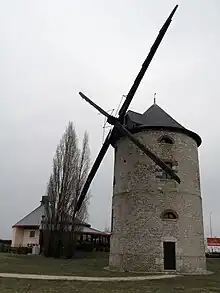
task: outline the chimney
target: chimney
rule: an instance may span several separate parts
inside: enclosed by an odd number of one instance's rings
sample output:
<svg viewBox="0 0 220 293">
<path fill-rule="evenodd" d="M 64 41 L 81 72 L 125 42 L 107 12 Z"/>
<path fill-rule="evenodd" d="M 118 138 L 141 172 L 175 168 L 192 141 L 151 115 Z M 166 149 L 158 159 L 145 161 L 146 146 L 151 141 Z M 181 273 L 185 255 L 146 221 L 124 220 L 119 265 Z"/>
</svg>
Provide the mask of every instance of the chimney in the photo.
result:
<svg viewBox="0 0 220 293">
<path fill-rule="evenodd" d="M 49 204 L 48 203 L 49 199 L 48 196 L 42 196 L 41 205 Z"/>
</svg>

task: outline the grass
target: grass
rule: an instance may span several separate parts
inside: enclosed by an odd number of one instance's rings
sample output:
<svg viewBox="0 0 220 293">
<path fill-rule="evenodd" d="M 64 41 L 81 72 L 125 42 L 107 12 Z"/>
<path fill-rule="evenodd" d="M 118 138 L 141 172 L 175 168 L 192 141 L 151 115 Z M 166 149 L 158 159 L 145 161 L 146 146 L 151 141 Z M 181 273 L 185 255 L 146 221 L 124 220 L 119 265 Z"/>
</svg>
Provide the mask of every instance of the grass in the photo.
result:
<svg viewBox="0 0 220 293">
<path fill-rule="evenodd" d="M 27 255 L 3 254 L 0 253 L 0 273 L 15 273 L 34 274 L 57 275 L 75 275 L 79 276 L 100 277 L 133 275 L 137 275 L 133 273 L 124 273 L 112 272 L 102 269 L 108 265 L 108 253 L 100 252 L 101 253 L 96 252 L 93 257 L 82 259 L 63 259 L 45 258 L 41 256 Z"/>
<path fill-rule="evenodd" d="M 130 293 L 177 293 L 181 292 L 188 293 L 220 293 L 220 259 L 208 259 L 208 270 L 213 271 L 215 274 L 204 276 L 182 276 L 172 279 L 146 281 L 126 282 L 108 282 L 62 281 L 30 280 L 0 278 L 0 292 L 3 293 L 19 293 L 46 293 L 44 292 L 53 293 L 71 293 L 76 292 L 85 293 L 89 292 L 98 293 L 108 293 L 106 292 L 123 293 L 127 292 Z M 1 255 L 0 253 L 0 272 L 11 272 L 57 274 L 68 275 L 72 274 L 86 276 L 106 276 L 111 273 L 102 270 L 103 266 L 107 266 L 107 257 L 83 260 L 63 260 L 45 259 L 40 257 L 26 256 L 15 256 Z"/>
</svg>

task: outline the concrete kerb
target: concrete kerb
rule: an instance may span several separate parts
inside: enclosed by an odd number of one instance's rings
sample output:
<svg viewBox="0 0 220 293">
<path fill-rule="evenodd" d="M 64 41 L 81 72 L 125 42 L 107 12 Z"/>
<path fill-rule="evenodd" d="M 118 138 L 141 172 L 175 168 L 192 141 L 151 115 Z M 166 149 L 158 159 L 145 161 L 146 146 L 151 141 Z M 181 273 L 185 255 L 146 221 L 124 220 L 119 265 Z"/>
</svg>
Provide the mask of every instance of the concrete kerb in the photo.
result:
<svg viewBox="0 0 220 293">
<path fill-rule="evenodd" d="M 27 274 L 4 273 L 0 273 L 0 277 L 5 278 L 15 278 L 22 279 L 43 280 L 52 280 L 73 281 L 79 281 L 100 282 L 110 282 L 131 281 L 135 281 L 152 280 L 156 280 L 168 278 L 173 278 L 178 276 L 176 275 L 155 275 L 141 276 L 121 277 L 92 277 L 72 276 L 63 276 L 47 275 Z"/>
<path fill-rule="evenodd" d="M 164 276 L 166 277 L 167 275 L 176 276 L 194 276 L 209 275 L 214 273 L 212 271 L 204 270 L 196 273 L 196 272 L 191 273 L 183 272 L 177 272 L 173 270 L 173 271 L 156 272 L 138 271 L 129 271 L 129 273 L 138 274 L 136 275 L 141 274 L 147 276 Z M 121 271 L 114 269 L 110 268 L 107 266 L 108 267 L 104 267 L 103 269 L 108 271 L 117 273 L 118 272 L 126 272 L 121 270 Z"/>
</svg>

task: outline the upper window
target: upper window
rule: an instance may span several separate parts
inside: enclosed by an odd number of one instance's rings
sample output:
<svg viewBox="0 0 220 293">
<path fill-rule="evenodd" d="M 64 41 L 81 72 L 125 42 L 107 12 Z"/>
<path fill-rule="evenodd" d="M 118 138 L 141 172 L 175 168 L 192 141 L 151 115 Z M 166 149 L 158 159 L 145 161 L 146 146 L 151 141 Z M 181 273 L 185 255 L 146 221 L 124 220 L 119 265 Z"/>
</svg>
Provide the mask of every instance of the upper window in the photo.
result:
<svg viewBox="0 0 220 293">
<path fill-rule="evenodd" d="M 161 218 L 164 219 L 177 219 L 178 217 L 177 213 L 175 211 L 171 210 L 166 210 L 162 213 Z"/>
<path fill-rule="evenodd" d="M 172 179 L 172 178 L 167 172 L 163 170 L 158 166 L 156 168 L 156 178 L 165 179 Z M 165 161 L 164 159 L 164 163 L 173 170 L 173 172 L 177 173 L 178 172 L 177 165 L 178 167 L 178 162 L 176 161 Z"/>
<path fill-rule="evenodd" d="M 159 143 L 167 144 L 171 144 L 169 145 L 173 144 L 173 140 L 169 137 L 168 136 L 164 136 L 159 139 Z"/>
<path fill-rule="evenodd" d="M 164 179 L 171 179 L 171 177 L 168 173 L 163 170 L 162 169 L 162 174 L 161 178 Z M 173 163 L 169 161 L 167 163 L 165 160 L 165 164 L 169 167 L 171 168 L 169 169 L 173 169 Z"/>
<path fill-rule="evenodd" d="M 35 231 L 30 231 L 29 237 L 31 238 L 35 237 Z"/>
</svg>

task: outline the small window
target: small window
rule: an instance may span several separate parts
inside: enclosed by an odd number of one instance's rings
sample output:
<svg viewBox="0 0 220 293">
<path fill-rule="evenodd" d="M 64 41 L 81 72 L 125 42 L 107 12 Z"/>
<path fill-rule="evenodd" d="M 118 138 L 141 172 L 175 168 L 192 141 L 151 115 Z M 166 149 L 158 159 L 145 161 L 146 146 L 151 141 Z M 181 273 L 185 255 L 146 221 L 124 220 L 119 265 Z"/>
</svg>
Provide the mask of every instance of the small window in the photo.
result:
<svg viewBox="0 0 220 293">
<path fill-rule="evenodd" d="M 172 145 L 173 144 L 173 140 L 169 137 L 167 136 L 163 136 L 163 137 L 159 139 L 159 143 L 165 144 L 169 144 Z"/>
<path fill-rule="evenodd" d="M 162 172 L 161 176 L 162 174 L 161 179 L 171 179 L 171 177 L 168 173 L 163 170 L 160 172 Z M 173 167 L 173 166 L 172 162 L 165 162 L 166 165 L 172 169 Z"/>
<path fill-rule="evenodd" d="M 31 238 L 35 237 L 35 231 L 30 231 L 29 237 Z"/>
<path fill-rule="evenodd" d="M 166 179 L 171 179 L 171 176 L 159 167 L 157 167 L 156 172 L 156 176 L 157 178 Z M 177 169 L 178 163 L 177 161 L 173 162 L 169 161 L 164 161 L 165 164 L 169 167 L 176 173 L 178 172 Z"/>
<path fill-rule="evenodd" d="M 173 165 L 173 163 L 169 161 L 164 163 L 166 164 L 166 165 L 172 169 Z"/>
<path fill-rule="evenodd" d="M 164 171 L 163 170 L 163 175 L 165 179 L 171 179 L 171 176 Z M 173 169 L 173 163 L 171 162 L 165 162 L 165 164 L 169 167 L 171 168 L 169 169 Z"/>
<path fill-rule="evenodd" d="M 178 217 L 178 216 L 176 212 L 172 210 L 167 210 L 163 212 L 161 216 L 161 218 L 166 220 L 167 219 L 177 219 Z"/>
</svg>

